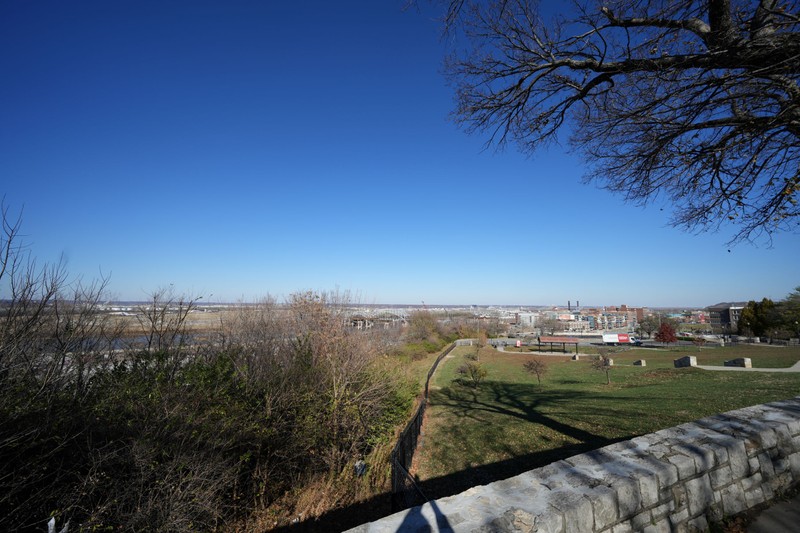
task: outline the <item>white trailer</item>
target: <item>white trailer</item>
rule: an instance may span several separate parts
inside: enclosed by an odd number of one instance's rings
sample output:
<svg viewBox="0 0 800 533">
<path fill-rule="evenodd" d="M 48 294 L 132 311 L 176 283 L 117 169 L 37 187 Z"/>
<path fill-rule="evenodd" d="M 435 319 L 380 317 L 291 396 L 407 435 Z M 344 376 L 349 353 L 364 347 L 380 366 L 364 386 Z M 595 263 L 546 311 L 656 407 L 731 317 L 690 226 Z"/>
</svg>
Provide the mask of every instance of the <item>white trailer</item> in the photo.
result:
<svg viewBox="0 0 800 533">
<path fill-rule="evenodd" d="M 622 333 L 603 333 L 602 336 L 603 343 L 607 345 L 628 345 L 632 344 L 634 345 L 638 345 L 641 343 L 635 337 L 628 334 Z"/>
</svg>

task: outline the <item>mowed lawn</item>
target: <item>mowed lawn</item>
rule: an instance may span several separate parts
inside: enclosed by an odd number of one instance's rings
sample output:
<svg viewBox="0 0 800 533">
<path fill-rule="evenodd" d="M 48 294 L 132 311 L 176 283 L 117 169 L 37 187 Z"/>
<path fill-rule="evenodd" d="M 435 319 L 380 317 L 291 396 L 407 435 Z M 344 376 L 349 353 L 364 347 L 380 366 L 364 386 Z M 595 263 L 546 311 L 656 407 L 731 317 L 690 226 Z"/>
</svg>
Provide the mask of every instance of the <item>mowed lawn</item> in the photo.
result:
<svg viewBox="0 0 800 533">
<path fill-rule="evenodd" d="M 695 355 L 701 365 L 722 365 L 724 360 L 750 356 L 754 367 L 789 367 L 800 359 L 800 347 L 740 346 L 720 348 L 681 348 L 674 350 L 633 349 L 613 354 L 614 366 L 610 373 L 611 385 L 607 384 L 606 375 L 591 368 L 589 356 L 577 362 L 566 356 L 498 352 L 490 348 L 481 349 L 479 359 L 489 374 L 477 388 L 458 383 L 457 369 L 466 362 L 465 355 L 476 352 L 474 347 L 458 347 L 440 366 L 433 380 L 421 444 L 416 452 L 414 472 L 427 496 L 431 498 L 456 493 L 469 487 L 508 477 L 571 455 L 710 415 L 764 402 L 794 397 L 800 394 L 800 373 L 710 371 L 692 368 L 674 369 L 673 359 L 686 355 Z M 536 356 L 545 359 L 549 369 L 539 385 L 535 376 L 524 371 L 523 364 Z M 636 359 L 645 359 L 647 367 L 632 366 Z"/>
</svg>

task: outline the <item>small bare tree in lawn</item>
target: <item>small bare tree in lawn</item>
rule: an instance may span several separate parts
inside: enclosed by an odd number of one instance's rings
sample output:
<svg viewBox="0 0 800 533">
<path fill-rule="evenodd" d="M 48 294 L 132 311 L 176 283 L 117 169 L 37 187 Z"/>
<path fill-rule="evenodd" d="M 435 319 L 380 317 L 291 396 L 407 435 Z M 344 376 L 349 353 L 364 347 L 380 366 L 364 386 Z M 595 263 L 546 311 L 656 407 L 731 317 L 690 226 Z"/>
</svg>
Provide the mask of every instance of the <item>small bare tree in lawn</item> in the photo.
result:
<svg viewBox="0 0 800 533">
<path fill-rule="evenodd" d="M 703 346 L 707 343 L 705 342 L 707 342 L 705 338 L 701 336 L 697 336 L 692 339 L 692 343 L 693 342 L 695 346 L 697 346 L 699 351 L 701 351 Z"/>
<path fill-rule="evenodd" d="M 488 373 L 481 363 L 476 361 L 468 361 L 457 370 L 472 387 L 476 387 L 484 380 Z"/>
<path fill-rule="evenodd" d="M 592 361 L 591 365 L 592 369 L 605 373 L 607 380 L 607 384 L 610 385 L 611 383 L 610 377 L 610 373 L 613 368 L 612 361 L 609 355 L 612 351 L 605 349 L 600 349 L 598 357 Z"/>
<path fill-rule="evenodd" d="M 548 373 L 548 366 L 542 358 L 535 358 L 528 361 L 524 363 L 524 368 L 528 373 L 536 375 L 539 384 L 541 384 L 541 378 Z"/>
</svg>

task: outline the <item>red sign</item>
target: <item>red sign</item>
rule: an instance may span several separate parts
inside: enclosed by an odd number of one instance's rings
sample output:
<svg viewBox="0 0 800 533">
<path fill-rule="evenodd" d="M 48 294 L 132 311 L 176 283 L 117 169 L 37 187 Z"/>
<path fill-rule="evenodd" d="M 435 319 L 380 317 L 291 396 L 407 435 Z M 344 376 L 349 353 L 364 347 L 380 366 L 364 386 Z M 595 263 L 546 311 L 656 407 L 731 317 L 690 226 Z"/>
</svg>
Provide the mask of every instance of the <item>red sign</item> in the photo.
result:
<svg viewBox="0 0 800 533">
<path fill-rule="evenodd" d="M 630 339 L 628 334 L 620 334 L 619 333 L 618 338 L 619 343 L 630 343 Z"/>
</svg>

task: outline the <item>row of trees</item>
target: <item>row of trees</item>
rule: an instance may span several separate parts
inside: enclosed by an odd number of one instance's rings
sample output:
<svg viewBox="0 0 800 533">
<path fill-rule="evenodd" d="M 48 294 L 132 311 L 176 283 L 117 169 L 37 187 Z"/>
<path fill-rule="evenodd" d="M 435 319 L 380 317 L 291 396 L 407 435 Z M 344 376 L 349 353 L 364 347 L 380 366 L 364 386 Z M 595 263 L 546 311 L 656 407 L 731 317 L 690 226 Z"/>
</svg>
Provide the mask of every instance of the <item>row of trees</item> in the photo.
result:
<svg viewBox="0 0 800 533">
<path fill-rule="evenodd" d="M 768 298 L 764 298 L 760 301 L 750 301 L 742 311 L 738 324 L 739 333 L 745 335 L 751 335 L 759 337 L 796 338 L 800 337 L 800 287 L 796 287 L 785 299 L 775 302 Z"/>
<path fill-rule="evenodd" d="M 176 531 L 212 530 L 228 524 L 252 524 L 261 511 L 292 489 L 315 481 L 330 490 L 314 504 L 354 499 L 384 487 L 387 468 L 374 468 L 356 482 L 336 482 L 351 476 L 354 461 L 390 450 L 395 427 L 404 422 L 417 388 L 402 377 L 375 346 L 373 336 L 348 328 L 342 314 L 345 301 L 333 294 L 298 293 L 281 305 L 268 299 L 257 305 L 243 306 L 223 316 L 214 333 L 196 338 L 187 324 L 199 299 L 180 297 L 168 289 L 155 291 L 134 320 L 123 321 L 102 310 L 107 280 L 88 283 L 70 278 L 63 264 L 38 265 L 19 240 L 19 222 L 11 222 L 4 211 L 0 248 L 0 286 L 3 292 L 0 319 L 0 530 L 40 529 L 51 516 L 80 528 Z"/>
</svg>

